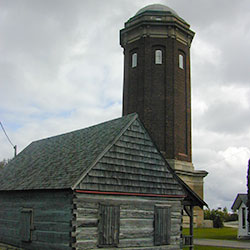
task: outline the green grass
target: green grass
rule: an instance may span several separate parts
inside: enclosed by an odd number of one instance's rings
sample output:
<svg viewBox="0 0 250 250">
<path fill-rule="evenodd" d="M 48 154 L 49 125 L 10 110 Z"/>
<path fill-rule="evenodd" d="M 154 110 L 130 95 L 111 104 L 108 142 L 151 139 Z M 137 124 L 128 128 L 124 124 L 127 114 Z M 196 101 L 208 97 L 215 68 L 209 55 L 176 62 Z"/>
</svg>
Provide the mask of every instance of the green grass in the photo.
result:
<svg viewBox="0 0 250 250">
<path fill-rule="evenodd" d="M 233 248 L 224 248 L 220 247 L 204 246 L 194 246 L 194 250 L 241 250 L 243 249 Z M 189 248 L 183 248 L 183 250 L 189 250 Z"/>
<path fill-rule="evenodd" d="M 225 228 L 195 228 L 194 231 L 194 238 L 212 239 L 227 240 L 237 240 L 237 229 L 235 228 L 223 227 Z M 189 230 L 185 228 L 184 230 L 183 228 L 183 233 L 184 235 L 188 235 L 189 234 Z"/>
</svg>

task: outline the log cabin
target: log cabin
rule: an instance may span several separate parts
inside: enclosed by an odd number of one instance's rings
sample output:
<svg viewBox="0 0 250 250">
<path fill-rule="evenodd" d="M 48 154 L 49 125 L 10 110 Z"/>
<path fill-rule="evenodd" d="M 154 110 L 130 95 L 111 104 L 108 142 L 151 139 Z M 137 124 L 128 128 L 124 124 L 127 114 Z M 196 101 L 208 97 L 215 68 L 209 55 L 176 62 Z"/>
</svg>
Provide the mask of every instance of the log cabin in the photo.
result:
<svg viewBox="0 0 250 250">
<path fill-rule="evenodd" d="M 207 204 L 178 177 L 160 152 L 136 114 L 135 113 L 83 129 L 33 142 L 15 157 L 0 173 L 0 242 L 26 249 L 60 249 L 64 250 L 75 249 L 154 249 L 181 249 L 183 244 L 182 227 L 182 216 L 184 210 L 190 215 L 190 237 L 185 237 L 185 242 L 192 248 L 192 223 L 194 206 L 202 207 Z"/>
</svg>

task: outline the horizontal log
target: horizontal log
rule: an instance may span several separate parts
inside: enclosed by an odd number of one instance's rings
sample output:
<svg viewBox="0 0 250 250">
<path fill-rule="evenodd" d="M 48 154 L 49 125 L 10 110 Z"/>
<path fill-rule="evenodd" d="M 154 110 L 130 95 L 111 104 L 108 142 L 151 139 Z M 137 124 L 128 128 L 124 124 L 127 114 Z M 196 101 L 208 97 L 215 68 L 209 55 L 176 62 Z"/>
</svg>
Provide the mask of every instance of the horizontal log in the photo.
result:
<svg viewBox="0 0 250 250">
<path fill-rule="evenodd" d="M 72 229 L 71 226 L 70 222 L 65 223 L 63 222 L 38 222 L 34 221 L 34 224 L 35 230 L 43 231 L 64 232 L 71 232 Z"/>
<path fill-rule="evenodd" d="M 98 225 L 98 219 L 96 218 L 88 219 L 90 218 L 79 218 L 78 220 L 78 217 L 76 221 L 77 227 L 97 227 Z"/>
<path fill-rule="evenodd" d="M 90 216 L 90 218 L 97 217 L 98 215 L 98 209 L 94 208 L 96 209 L 84 208 L 78 208 L 74 210 L 73 213 L 77 215 L 76 216 L 80 218 L 81 217 L 89 218 Z"/>
<path fill-rule="evenodd" d="M 47 242 L 55 244 L 69 244 L 70 240 L 70 233 L 68 232 L 64 233 L 60 232 L 61 233 L 52 232 L 42 231 L 34 230 L 32 234 L 32 238 L 34 241 L 41 242 Z"/>
<path fill-rule="evenodd" d="M 7 228 L 4 226 L 0 225 L 0 237 L 4 239 L 5 238 L 11 237 L 16 238 L 18 238 L 19 240 L 20 236 L 20 228 L 18 227 L 11 228 Z"/>
<path fill-rule="evenodd" d="M 69 222 L 72 218 L 72 216 L 71 211 L 63 211 L 57 210 L 59 211 L 43 210 L 36 210 L 34 213 L 34 221 L 40 222 Z"/>
<path fill-rule="evenodd" d="M 89 227 L 87 228 L 77 228 L 76 233 L 76 237 L 77 241 L 82 240 L 87 240 L 85 239 L 92 240 L 97 240 L 98 238 L 98 231 L 97 227 Z"/>
<path fill-rule="evenodd" d="M 85 249 L 83 250 L 87 249 L 85 250 L 89 249 L 92 249 L 97 247 L 97 243 L 96 240 L 82 240 L 80 241 L 81 240 L 77 241 L 76 246 L 77 249 Z"/>
<path fill-rule="evenodd" d="M 153 220 L 151 219 L 120 219 L 120 228 L 124 227 L 135 228 L 135 229 L 137 228 L 141 228 L 143 231 L 143 228 L 153 228 Z"/>
<path fill-rule="evenodd" d="M 25 249 L 32 250 L 39 249 L 43 250 L 42 249 L 56 250 L 60 249 L 61 250 L 72 250 L 72 247 L 69 246 L 69 244 L 54 244 L 50 242 L 33 242 L 29 243 L 21 242 L 21 247 Z"/>
<path fill-rule="evenodd" d="M 120 212 L 120 217 L 121 219 L 130 218 L 138 218 L 138 219 L 142 218 L 147 219 L 153 219 L 154 217 L 154 212 L 153 210 L 149 211 L 145 210 L 125 210 L 121 209 Z"/>
<path fill-rule="evenodd" d="M 119 242 L 119 246 L 120 248 L 133 247 L 143 247 L 152 246 L 154 245 L 153 240 L 153 238 L 140 238 L 138 239 L 121 239 Z"/>
<path fill-rule="evenodd" d="M 122 239 L 129 239 L 146 238 L 153 238 L 154 234 L 154 232 L 153 228 L 126 228 L 122 227 L 124 228 L 120 228 L 120 234 L 119 238 Z"/>
</svg>

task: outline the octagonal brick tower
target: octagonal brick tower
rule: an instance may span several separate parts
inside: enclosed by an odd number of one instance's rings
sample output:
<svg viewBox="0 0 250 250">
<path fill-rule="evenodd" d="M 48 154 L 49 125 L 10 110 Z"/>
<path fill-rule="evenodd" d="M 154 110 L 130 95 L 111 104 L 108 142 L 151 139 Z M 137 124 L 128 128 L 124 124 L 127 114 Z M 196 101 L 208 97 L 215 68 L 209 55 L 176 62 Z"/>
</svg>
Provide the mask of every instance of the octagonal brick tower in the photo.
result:
<svg viewBox="0 0 250 250">
<path fill-rule="evenodd" d="M 136 14 L 125 23 L 125 27 L 120 32 L 120 43 L 124 50 L 124 75 L 123 98 L 123 115 L 135 112 L 139 113 L 139 118 L 144 124 L 157 146 L 175 171 L 187 184 L 203 198 L 203 179 L 207 173 L 206 171 L 195 171 L 192 163 L 191 138 L 191 99 L 190 76 L 190 48 L 194 33 L 190 28 L 190 25 L 185 21 L 173 10 L 166 6 L 158 4 L 153 4 L 140 9 Z"/>
</svg>

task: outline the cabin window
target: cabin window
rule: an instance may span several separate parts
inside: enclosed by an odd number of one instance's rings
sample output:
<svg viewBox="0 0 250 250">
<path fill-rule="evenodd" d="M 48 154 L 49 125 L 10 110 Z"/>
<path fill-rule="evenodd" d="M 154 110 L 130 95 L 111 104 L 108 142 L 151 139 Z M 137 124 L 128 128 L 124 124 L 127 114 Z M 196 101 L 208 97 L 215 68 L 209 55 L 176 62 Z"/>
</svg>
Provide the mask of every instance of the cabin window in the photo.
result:
<svg viewBox="0 0 250 250">
<path fill-rule="evenodd" d="M 172 208 L 168 207 L 155 206 L 154 215 L 154 244 L 157 245 L 166 245 L 170 244 L 171 224 L 171 209 Z"/>
<path fill-rule="evenodd" d="M 179 54 L 179 68 L 184 69 L 184 58 L 182 54 Z"/>
<path fill-rule="evenodd" d="M 137 53 L 133 53 L 132 56 L 132 68 L 138 67 L 137 66 Z"/>
<path fill-rule="evenodd" d="M 155 50 L 155 64 L 162 64 L 162 51 L 160 50 Z"/>
<path fill-rule="evenodd" d="M 20 232 L 21 240 L 25 242 L 30 242 L 32 239 L 33 220 L 33 210 L 31 209 L 24 209 L 21 211 L 20 224 Z"/>
<path fill-rule="evenodd" d="M 245 228 L 246 226 L 246 211 L 245 213 L 246 209 L 244 208 L 242 208 L 242 228 Z"/>
<path fill-rule="evenodd" d="M 118 246 L 119 242 L 119 238 L 120 218 L 120 207 L 117 205 L 112 205 L 100 204 L 99 209 L 99 220 L 98 229 L 99 247 L 116 246 Z"/>
</svg>

